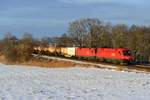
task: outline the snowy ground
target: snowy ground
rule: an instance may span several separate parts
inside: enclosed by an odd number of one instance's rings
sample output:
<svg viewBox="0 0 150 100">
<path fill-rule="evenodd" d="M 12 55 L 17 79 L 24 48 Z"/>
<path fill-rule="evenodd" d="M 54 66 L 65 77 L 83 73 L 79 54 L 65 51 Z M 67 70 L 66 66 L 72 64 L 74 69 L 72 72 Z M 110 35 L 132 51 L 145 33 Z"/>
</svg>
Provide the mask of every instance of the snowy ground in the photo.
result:
<svg viewBox="0 0 150 100">
<path fill-rule="evenodd" d="M 138 73 L 118 72 L 116 71 L 104 70 L 93 68 L 63 68 L 59 69 L 53 68 L 54 69 L 38 68 L 34 67 L 31 68 L 27 67 L 15 66 L 11 66 L 0 64 L 0 100 L 150 100 L 150 75 L 146 74 Z"/>
</svg>

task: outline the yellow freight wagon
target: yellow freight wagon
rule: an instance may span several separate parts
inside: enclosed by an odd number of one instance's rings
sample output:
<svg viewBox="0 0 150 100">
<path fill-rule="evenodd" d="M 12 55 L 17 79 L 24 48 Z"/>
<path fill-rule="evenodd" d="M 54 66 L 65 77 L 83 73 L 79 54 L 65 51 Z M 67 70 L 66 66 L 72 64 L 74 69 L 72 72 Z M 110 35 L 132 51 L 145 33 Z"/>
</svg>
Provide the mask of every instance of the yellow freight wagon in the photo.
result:
<svg viewBox="0 0 150 100">
<path fill-rule="evenodd" d="M 56 53 L 55 52 L 55 47 L 48 47 L 48 52 L 52 54 Z"/>
<path fill-rule="evenodd" d="M 55 47 L 55 53 L 56 55 L 60 55 L 61 53 L 61 47 Z"/>
<path fill-rule="evenodd" d="M 61 50 L 61 55 L 65 56 L 66 57 L 70 57 L 75 56 L 75 49 L 77 48 L 73 47 L 62 47 Z"/>
<path fill-rule="evenodd" d="M 43 47 L 43 51 L 45 52 L 48 51 L 48 47 Z"/>
</svg>

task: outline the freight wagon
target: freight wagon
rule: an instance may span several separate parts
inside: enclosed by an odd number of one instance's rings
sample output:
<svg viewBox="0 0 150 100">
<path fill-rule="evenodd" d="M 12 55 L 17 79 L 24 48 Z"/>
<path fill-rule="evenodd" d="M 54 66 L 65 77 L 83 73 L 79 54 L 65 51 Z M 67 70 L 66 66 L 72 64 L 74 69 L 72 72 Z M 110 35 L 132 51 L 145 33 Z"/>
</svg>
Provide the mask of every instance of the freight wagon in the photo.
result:
<svg viewBox="0 0 150 100">
<path fill-rule="evenodd" d="M 55 47 L 49 46 L 47 52 L 48 55 L 54 55 L 55 51 Z"/>
<path fill-rule="evenodd" d="M 74 57 L 76 52 L 76 48 L 74 47 L 61 47 L 61 55 L 67 57 Z"/>
<path fill-rule="evenodd" d="M 76 48 L 76 57 L 80 58 L 80 59 L 82 58 L 91 59 L 89 58 L 94 59 L 96 55 L 95 53 L 95 49 L 97 48 Z"/>
</svg>

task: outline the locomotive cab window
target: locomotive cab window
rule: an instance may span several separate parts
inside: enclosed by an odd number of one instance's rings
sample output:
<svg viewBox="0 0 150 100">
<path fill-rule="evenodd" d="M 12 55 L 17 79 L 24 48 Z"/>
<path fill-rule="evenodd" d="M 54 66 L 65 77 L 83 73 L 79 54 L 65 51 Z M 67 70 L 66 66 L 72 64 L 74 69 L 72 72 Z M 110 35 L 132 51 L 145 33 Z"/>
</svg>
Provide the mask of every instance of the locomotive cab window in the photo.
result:
<svg viewBox="0 0 150 100">
<path fill-rule="evenodd" d="M 97 53 L 97 49 L 95 47 L 95 53 Z"/>
<path fill-rule="evenodd" d="M 122 55 L 122 54 L 119 50 L 119 54 Z"/>
<path fill-rule="evenodd" d="M 129 50 L 124 50 L 123 53 L 123 55 L 127 56 L 131 56 L 131 51 Z"/>
</svg>

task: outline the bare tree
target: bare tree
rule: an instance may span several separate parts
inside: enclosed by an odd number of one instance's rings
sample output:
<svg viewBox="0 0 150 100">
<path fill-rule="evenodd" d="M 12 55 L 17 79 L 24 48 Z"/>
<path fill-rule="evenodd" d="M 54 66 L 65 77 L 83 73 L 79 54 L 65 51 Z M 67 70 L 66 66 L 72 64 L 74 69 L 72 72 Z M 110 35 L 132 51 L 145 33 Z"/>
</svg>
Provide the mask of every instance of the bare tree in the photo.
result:
<svg viewBox="0 0 150 100">
<path fill-rule="evenodd" d="M 19 40 L 18 49 L 17 47 L 18 51 L 17 51 L 19 55 L 18 59 L 19 57 L 18 61 L 24 61 L 22 62 L 29 60 L 31 57 L 31 55 L 33 51 L 33 39 L 31 34 L 27 33 L 25 33 L 20 41 Z"/>
<path fill-rule="evenodd" d="M 16 62 L 17 60 L 18 55 L 17 51 L 18 39 L 10 33 L 6 33 L 3 40 L 2 41 L 3 46 L 2 51 L 3 54 L 9 62 Z"/>
<path fill-rule="evenodd" d="M 77 20 L 71 23 L 70 24 L 68 32 L 70 37 L 73 39 L 75 44 L 81 46 L 81 47 L 86 46 L 87 46 L 91 47 L 93 43 L 97 41 L 94 40 L 97 38 L 98 34 L 100 34 L 100 30 L 99 32 L 102 22 L 97 19 L 88 19 L 90 18 L 86 19 Z"/>
<path fill-rule="evenodd" d="M 112 36 L 113 40 L 112 41 L 114 47 L 126 47 L 127 46 L 126 41 L 127 41 L 127 37 L 128 33 L 127 35 L 128 31 L 128 26 L 124 24 L 119 24 L 115 26 L 114 26 L 112 30 L 112 34 L 113 32 Z"/>
<path fill-rule="evenodd" d="M 74 46 L 74 44 L 71 38 L 68 37 L 67 34 L 63 33 L 65 34 L 61 34 L 63 35 L 59 38 L 58 45 L 58 46 L 69 47 Z"/>
</svg>

